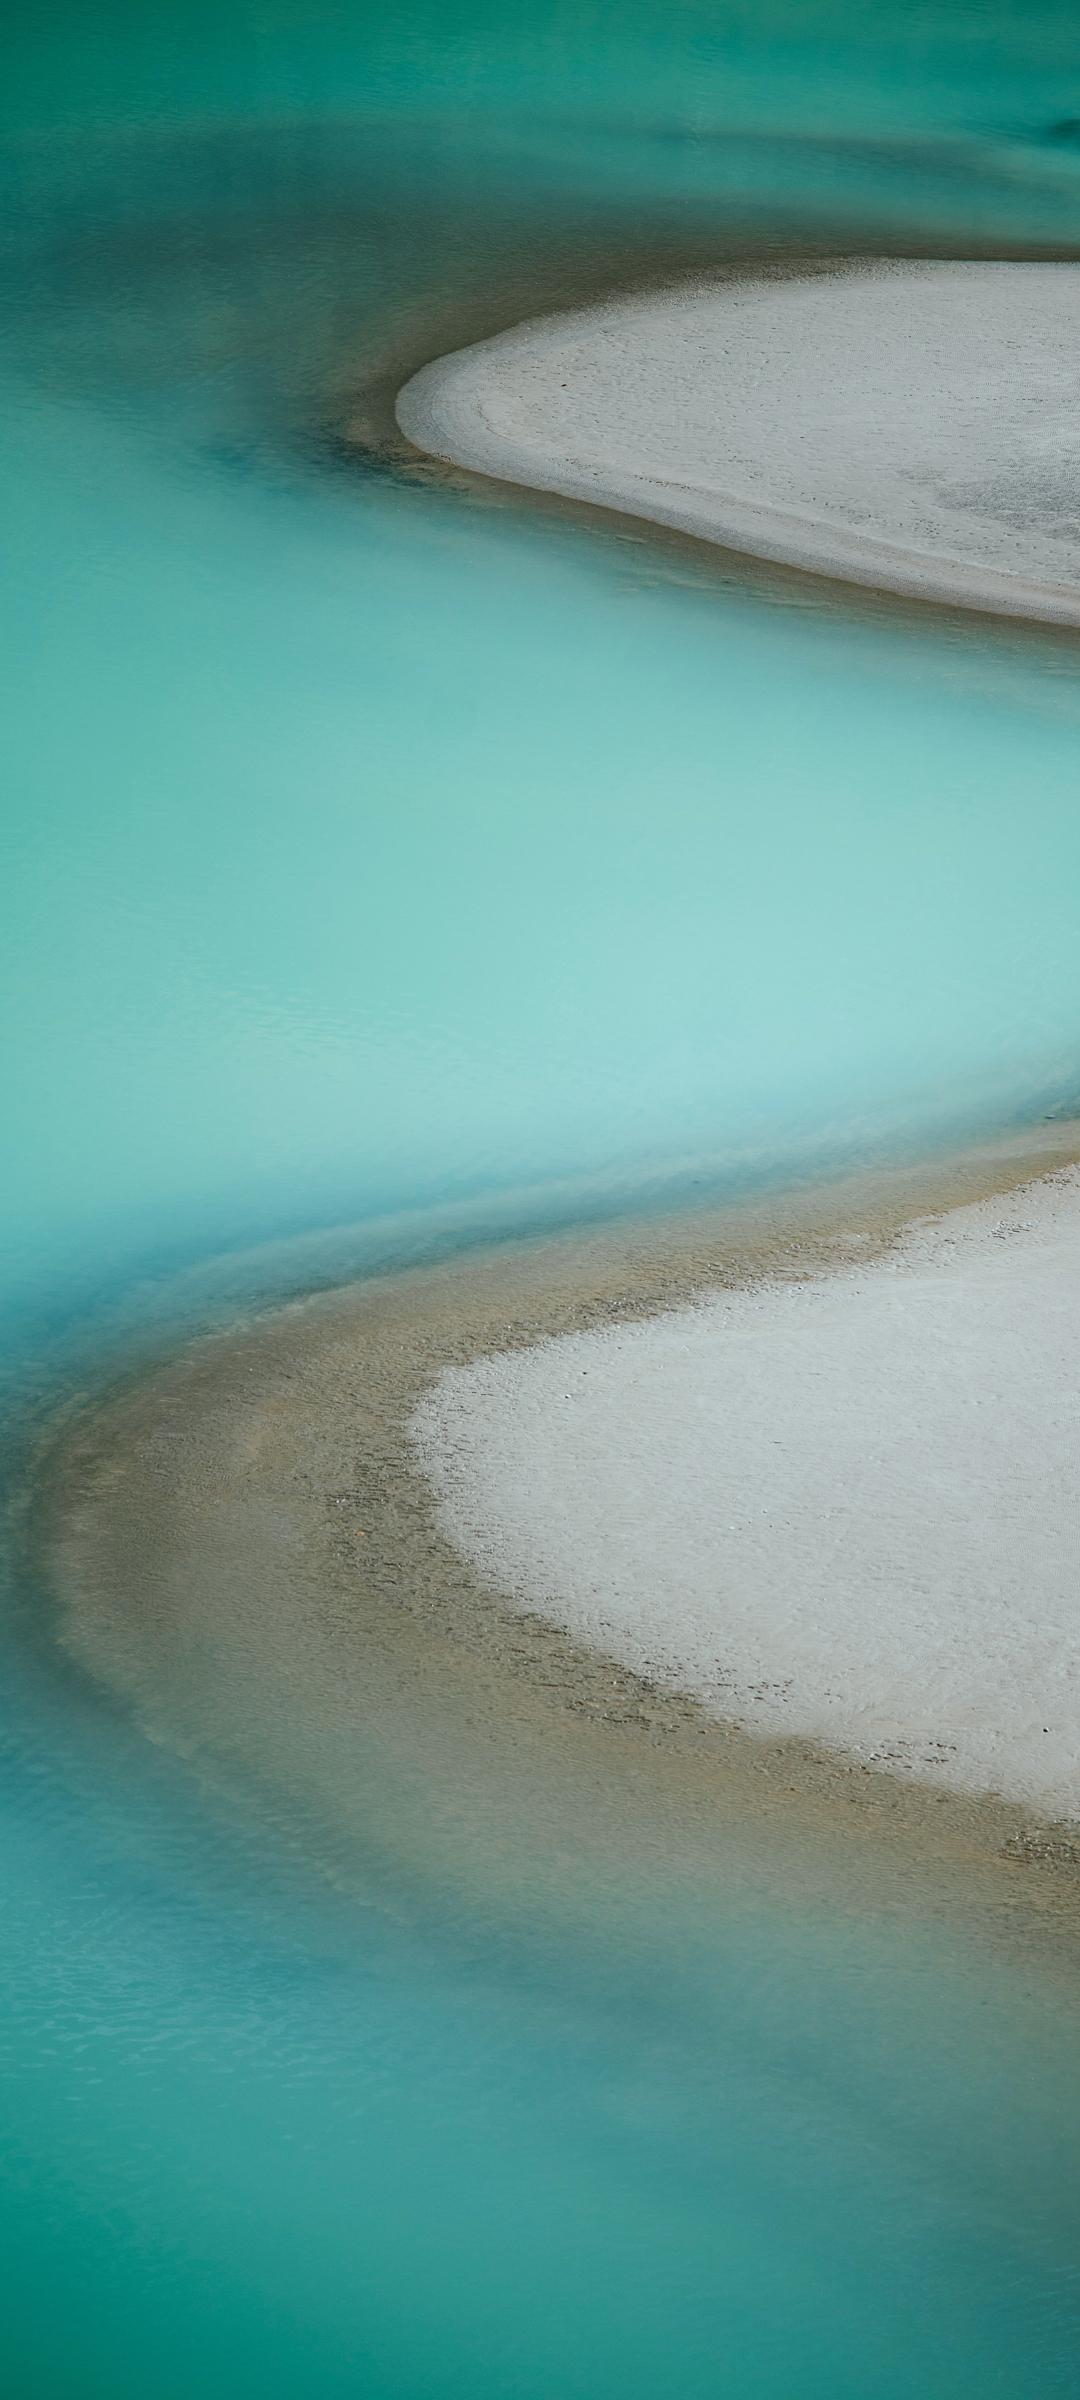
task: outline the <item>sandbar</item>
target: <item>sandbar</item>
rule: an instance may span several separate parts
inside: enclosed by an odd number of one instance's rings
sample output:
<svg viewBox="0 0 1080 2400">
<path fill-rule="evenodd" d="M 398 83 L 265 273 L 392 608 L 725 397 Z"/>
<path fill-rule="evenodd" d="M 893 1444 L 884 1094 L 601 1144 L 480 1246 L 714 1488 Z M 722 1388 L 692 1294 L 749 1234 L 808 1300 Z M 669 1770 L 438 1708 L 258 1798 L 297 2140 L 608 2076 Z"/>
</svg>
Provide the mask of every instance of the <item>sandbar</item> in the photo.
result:
<svg viewBox="0 0 1080 2400">
<path fill-rule="evenodd" d="M 742 553 L 908 596 L 1062 624 L 1080 624 L 1080 433 L 1075 402 L 1080 356 L 1080 265 L 966 261 L 859 263 L 799 274 L 735 274 L 532 320 L 425 365 L 398 394 L 398 425 L 416 449 L 490 477 L 635 515 Z"/>
<path fill-rule="evenodd" d="M 451 1540 L 504 1594 L 661 1688 L 675 1689 L 753 1732 L 813 1739 L 900 1774 L 1023 1802 L 1049 1818 L 1080 1819 L 1080 1168 L 1066 1167 L 1002 1200 L 993 1197 L 911 1226 L 883 1257 L 711 1294 L 649 1322 L 579 1332 L 446 1369 L 413 1416 L 413 1437 Z"/>
<path fill-rule="evenodd" d="M 1011 1943 L 1074 1921 L 1080 1840 L 1042 1807 L 949 1786 L 937 1751 L 927 1766 L 862 1735 L 856 1748 L 799 1737 L 793 1708 L 779 1710 L 777 1733 L 728 1686 L 706 1706 L 671 1682 L 620 1665 L 600 1627 L 577 1639 L 458 1538 L 415 1442 L 416 1411 L 438 1404 L 443 1373 L 516 1353 L 526 1374 L 543 1343 L 611 1328 L 665 1326 L 702 1299 L 810 1288 L 893 1257 L 913 1220 L 991 1200 L 1001 1219 L 1027 1218 L 1080 1156 L 1080 1124 L 1065 1120 L 1008 1134 L 957 1157 L 884 1163 L 849 1175 L 493 1244 L 327 1288 L 321 1246 L 313 1251 L 311 1296 L 276 1301 L 276 1268 L 263 1305 L 227 1303 L 221 1324 L 91 1386 L 43 1430 L 28 1522 L 38 1586 L 53 1597 L 48 1622 L 73 1668 L 267 1837 L 354 1888 L 423 1886 L 441 1907 L 469 1892 L 532 1921 L 538 1908 L 575 1909 L 584 1928 L 639 1890 L 643 1862 L 672 1895 L 764 1880 L 805 1902 L 813 1890 L 845 1906 L 975 1908 Z M 665 1393 L 654 1385 L 654 1436 L 661 1441 Z M 1011 1264 L 1020 1240 L 990 1241 Z"/>
</svg>

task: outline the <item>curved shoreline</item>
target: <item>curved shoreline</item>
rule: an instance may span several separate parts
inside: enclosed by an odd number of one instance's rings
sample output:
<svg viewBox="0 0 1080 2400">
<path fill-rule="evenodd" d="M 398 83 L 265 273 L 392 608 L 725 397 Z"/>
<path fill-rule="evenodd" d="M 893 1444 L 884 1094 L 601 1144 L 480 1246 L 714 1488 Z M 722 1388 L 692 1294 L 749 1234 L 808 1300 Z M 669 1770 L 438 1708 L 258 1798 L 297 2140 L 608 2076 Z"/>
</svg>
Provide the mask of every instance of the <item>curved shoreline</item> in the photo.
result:
<svg viewBox="0 0 1080 2400">
<path fill-rule="evenodd" d="M 1078 1157 L 1080 1128 L 1064 1125 L 953 1161 L 681 1219 L 524 1244 L 368 1282 L 283 1307 L 185 1346 L 169 1363 L 88 1407 L 52 1443 L 38 1487 L 36 1548 L 60 1605 L 64 1647 L 158 1741 L 189 1759 L 201 1776 L 305 1834 L 335 1877 L 405 1869 L 445 1894 L 477 1890 L 511 1908 L 615 1906 L 648 1857 L 685 1885 L 737 1871 L 879 1898 L 924 1873 L 951 1909 L 979 1888 L 996 1911 L 1074 1909 L 1076 1856 L 1024 1804 L 976 1797 L 804 1739 L 725 1721 L 514 1605 L 449 1538 L 409 1435 L 413 1414 L 442 1371 L 500 1351 L 531 1353 L 547 1336 L 660 1318 L 706 1291 L 803 1278 L 889 1254 L 911 1217 L 1017 1187 Z M 1016 1888 L 1017 1861 L 1045 1859 L 1049 1872 Z"/>
<path fill-rule="evenodd" d="M 955 263 L 933 266 L 889 263 L 803 277 L 732 277 L 528 322 L 429 364 L 403 386 L 395 406 L 400 429 L 417 450 L 485 476 L 647 520 L 751 557 L 905 596 L 1068 627 L 1080 625 L 1080 523 L 1069 519 L 1066 493 L 1076 469 L 1071 389 L 1080 360 L 1080 265 Z"/>
<path fill-rule="evenodd" d="M 993 1792 L 1069 1822 L 1080 1822 L 1080 1480 L 1076 1460 L 1076 1358 L 1080 1349 L 1080 1170 L 1066 1169 L 998 1198 L 911 1225 L 884 1259 L 711 1294 L 649 1323 L 582 1332 L 445 1370 L 413 1419 L 413 1434 L 451 1540 L 504 1591 L 654 1684 L 691 1694 L 709 1712 L 775 1738 L 787 1730 L 867 1761 L 975 1794 Z"/>
</svg>

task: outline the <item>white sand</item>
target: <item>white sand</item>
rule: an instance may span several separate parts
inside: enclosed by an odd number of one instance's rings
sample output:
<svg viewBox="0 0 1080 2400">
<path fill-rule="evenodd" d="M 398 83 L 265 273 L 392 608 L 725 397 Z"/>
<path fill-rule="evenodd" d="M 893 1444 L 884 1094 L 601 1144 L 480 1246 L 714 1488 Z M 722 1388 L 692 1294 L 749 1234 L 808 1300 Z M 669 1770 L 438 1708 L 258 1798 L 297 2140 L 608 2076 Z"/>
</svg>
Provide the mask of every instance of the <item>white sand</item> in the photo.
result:
<svg viewBox="0 0 1080 2400">
<path fill-rule="evenodd" d="M 1080 1169 L 1067 1169 L 1016 1194 L 911 1229 L 897 1253 L 864 1269 L 725 1293 L 644 1324 L 576 1335 L 444 1372 L 414 1420 L 413 1432 L 452 1540 L 521 1603 L 626 1664 L 697 1696 L 715 1712 L 766 1732 L 805 1735 L 952 1786 L 1025 1800 L 1052 1816 L 1080 1817 Z"/>
<path fill-rule="evenodd" d="M 399 394 L 398 423 L 416 447 L 486 474 L 634 513 L 759 556 L 924 597 L 1080 624 L 1080 265 L 950 263 L 938 266 L 889 264 L 791 280 L 728 281 L 620 301 L 596 310 L 538 320 L 426 366 Z"/>
</svg>

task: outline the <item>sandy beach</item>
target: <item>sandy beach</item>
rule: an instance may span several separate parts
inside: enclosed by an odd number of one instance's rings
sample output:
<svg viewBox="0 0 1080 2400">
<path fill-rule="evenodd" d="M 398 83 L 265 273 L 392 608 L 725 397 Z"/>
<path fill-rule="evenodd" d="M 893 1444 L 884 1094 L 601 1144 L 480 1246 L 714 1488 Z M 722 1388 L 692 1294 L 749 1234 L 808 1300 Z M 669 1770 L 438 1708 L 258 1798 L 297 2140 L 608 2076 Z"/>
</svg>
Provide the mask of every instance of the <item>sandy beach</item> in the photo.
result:
<svg viewBox="0 0 1080 2400">
<path fill-rule="evenodd" d="M 504 1592 L 655 1683 L 690 1693 L 708 1709 L 772 1736 L 789 1732 L 946 1785 L 1001 1794 L 1066 1819 L 1080 1814 L 1080 1173 L 1067 1168 L 1002 1202 L 994 1198 L 912 1228 L 875 1264 L 713 1295 L 651 1323 L 587 1332 L 446 1371 L 412 1422 L 450 1537 Z"/>
<path fill-rule="evenodd" d="M 1075 506 L 1078 448 L 1074 393 L 1080 352 L 1080 266 L 959 261 L 930 265 L 887 262 L 795 277 L 736 277 L 616 300 L 602 307 L 536 319 L 426 365 L 398 395 L 398 424 L 415 448 L 484 475 L 639 516 L 750 555 L 920 598 L 1069 625 L 1080 623 L 1080 521 Z"/>
<path fill-rule="evenodd" d="M 942 1687 L 929 1714 L 910 1684 L 894 1598 L 877 1586 L 871 1613 L 885 1640 L 868 1703 L 891 1691 L 891 1713 L 803 1734 L 818 1712 L 823 1658 L 869 1675 L 852 1574 L 833 1572 L 858 1527 L 834 1520 L 812 1607 L 800 1623 L 780 1571 L 762 1584 L 739 1652 L 709 1579 L 718 1492 L 669 1494 L 664 1481 L 681 1456 L 685 1484 L 717 1454 L 713 1419 L 695 1428 L 684 1326 L 723 1391 L 726 1311 L 745 1315 L 742 1465 L 758 1446 L 763 1482 L 737 1498 L 760 1563 L 772 1546 L 767 1511 L 781 1485 L 775 1435 L 788 1445 L 785 1511 L 813 1532 L 790 1469 L 802 1458 L 805 1498 L 827 1466 L 782 1384 L 763 1427 L 750 1351 L 773 1373 L 784 1305 L 802 1322 L 806 1356 L 820 1359 L 824 1422 L 837 1344 L 831 1321 L 880 1269 L 897 1295 L 927 1276 L 941 1301 L 960 1212 L 986 1210 L 985 1233 L 963 1238 L 1021 1321 L 1033 1291 L 1057 1394 L 1071 1371 L 1066 1324 L 1053 1325 L 1076 1233 L 1080 1126 L 1062 1122 L 966 1153 L 685 1213 L 523 1241 L 356 1283 L 232 1322 L 86 1402 L 49 1439 L 37 1471 L 34 1546 L 66 1652 L 149 1733 L 271 1829 L 279 1811 L 336 1881 L 406 1876 L 510 1910 L 577 1909 L 588 1926 L 639 1884 L 643 1859 L 670 1889 L 698 1891 L 732 1875 L 879 1905 L 985 1906 L 1004 1938 L 1074 1908 L 1077 1847 L 1050 1795 L 1070 1789 L 1066 1687 L 1058 1691 L 1028 1798 L 994 1799 L 954 1778 L 957 1696 L 981 1667 L 995 1594 L 975 1596 L 941 1645 Z M 1045 1542 L 1023 1605 L 1043 1607 L 1059 1665 L 1070 1654 L 1068 1552 L 1071 1494 L 1064 1420 Z M 941 1349 L 972 1391 L 994 1311 L 973 1332 L 946 1306 L 938 1318 Z M 751 1673 L 767 1635 L 791 1696 L 736 1691 L 735 1668 Z M 582 1541 L 600 1589 L 560 1588 L 552 1564 Z M 697 1624 L 711 1671 L 672 1673 L 674 1648 Z M 918 1272 L 906 1226 L 945 1209 L 937 1228 Z M 578 1397 L 606 1358 L 618 1406 Z M 1027 1265 L 1024 1236 L 993 1229 L 1035 1219 L 1042 1231 Z M 1030 1360 L 1027 1384 L 1032 1442 L 1045 1426 Z M 890 1330 L 880 1308 L 865 1320 L 870 1352 Z M 563 1474 L 567 1430 L 589 1476 Z M 925 1494 L 917 1490 L 913 1540 L 928 1542 Z M 626 1427 L 641 1452 L 628 1490 Z M 645 1372 L 635 1394 L 621 1380 L 637 1359 Z M 567 1380 L 567 1345 L 590 1374 Z M 898 1393 L 909 1439 L 915 1395 Z"/>
</svg>

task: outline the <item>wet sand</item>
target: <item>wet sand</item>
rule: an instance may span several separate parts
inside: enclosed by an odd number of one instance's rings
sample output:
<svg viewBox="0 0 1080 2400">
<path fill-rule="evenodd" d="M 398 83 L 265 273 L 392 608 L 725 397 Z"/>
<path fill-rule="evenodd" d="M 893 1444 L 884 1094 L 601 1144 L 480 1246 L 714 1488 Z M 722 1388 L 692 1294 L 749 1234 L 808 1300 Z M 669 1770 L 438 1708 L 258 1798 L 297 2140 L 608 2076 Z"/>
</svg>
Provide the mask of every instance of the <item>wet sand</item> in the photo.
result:
<svg viewBox="0 0 1080 2400">
<path fill-rule="evenodd" d="M 627 513 L 763 559 L 913 597 L 1064 625 L 1080 624 L 1080 538 L 1071 501 L 1076 469 L 1073 390 L 1080 347 L 1080 269 L 1070 264 L 959 262 L 924 264 L 888 262 L 804 275 L 744 276 L 616 300 L 602 308 L 538 318 L 429 363 L 398 394 L 398 425 L 417 450 L 494 478 Z"/>
<path fill-rule="evenodd" d="M 544 1338 L 655 1317 L 709 1291 L 791 1280 L 888 1255 L 913 1215 L 1009 1189 L 1078 1157 L 1080 1128 L 1063 1124 L 942 1162 L 690 1215 L 523 1244 L 353 1285 L 234 1323 L 80 1409 L 54 1434 L 39 1471 L 35 1540 L 67 1651 L 144 1729 L 338 1879 L 398 1895 L 414 1883 L 452 1908 L 466 1899 L 539 1924 L 547 1913 L 638 1922 L 643 1877 L 674 1907 L 714 1889 L 781 1888 L 798 1903 L 972 1911 L 1004 1939 L 1058 1941 L 1077 1907 L 1077 1843 L 1024 1806 L 969 1798 L 801 1738 L 759 1738 L 519 1610 L 450 1541 L 410 1440 L 410 1419 L 441 1371 L 494 1351 L 526 1351 Z"/>
</svg>

